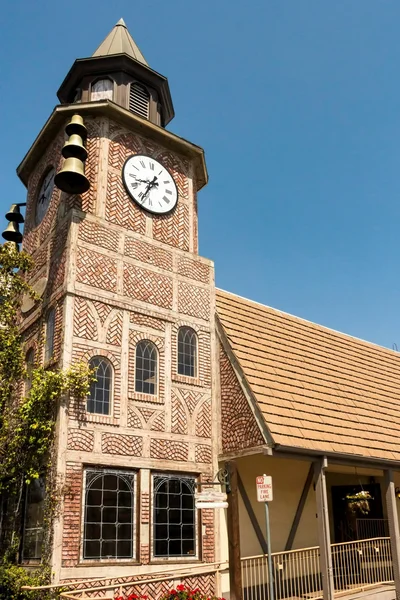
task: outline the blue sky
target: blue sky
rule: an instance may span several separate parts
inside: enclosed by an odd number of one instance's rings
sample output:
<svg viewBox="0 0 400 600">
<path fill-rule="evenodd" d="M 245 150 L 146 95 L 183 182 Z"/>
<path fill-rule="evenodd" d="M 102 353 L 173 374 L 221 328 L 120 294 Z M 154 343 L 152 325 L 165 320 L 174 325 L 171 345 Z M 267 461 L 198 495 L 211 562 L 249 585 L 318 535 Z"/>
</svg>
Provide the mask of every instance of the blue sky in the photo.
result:
<svg viewBox="0 0 400 600">
<path fill-rule="evenodd" d="M 1 209 L 4 214 L 12 202 L 25 200 L 25 191 L 14 171 L 57 102 L 56 91 L 75 58 L 90 56 L 121 15 L 151 67 L 169 78 L 176 114 L 168 129 L 204 147 L 211 182 L 199 195 L 200 254 L 215 260 L 217 286 L 277 308 L 385 346 L 400 345 L 400 38 L 399 34 L 400 4 L 397 0 L 246 0 L 207 0 L 99 1 L 35 2 L 15 0 L 2 6 L 0 49 L 2 59 L 0 96 L 1 132 Z"/>
</svg>

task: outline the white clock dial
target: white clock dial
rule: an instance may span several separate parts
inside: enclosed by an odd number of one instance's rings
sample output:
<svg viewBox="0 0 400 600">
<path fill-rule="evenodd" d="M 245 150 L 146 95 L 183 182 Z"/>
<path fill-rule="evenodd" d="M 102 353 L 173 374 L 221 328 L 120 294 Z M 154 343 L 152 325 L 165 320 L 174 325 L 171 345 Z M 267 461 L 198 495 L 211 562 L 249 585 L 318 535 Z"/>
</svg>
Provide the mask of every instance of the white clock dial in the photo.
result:
<svg viewBox="0 0 400 600">
<path fill-rule="evenodd" d="M 54 185 L 55 169 L 52 167 L 46 174 L 43 180 L 37 197 L 36 206 L 36 224 L 38 225 L 42 220 L 49 206 L 53 191 Z"/>
<path fill-rule="evenodd" d="M 149 156 L 143 155 L 132 155 L 125 163 L 122 174 L 124 184 L 128 193 L 137 204 L 149 212 L 157 214 L 165 214 L 171 211 L 176 205 L 178 198 L 178 194 L 177 187 L 173 178 L 169 172 L 161 163 Z"/>
</svg>

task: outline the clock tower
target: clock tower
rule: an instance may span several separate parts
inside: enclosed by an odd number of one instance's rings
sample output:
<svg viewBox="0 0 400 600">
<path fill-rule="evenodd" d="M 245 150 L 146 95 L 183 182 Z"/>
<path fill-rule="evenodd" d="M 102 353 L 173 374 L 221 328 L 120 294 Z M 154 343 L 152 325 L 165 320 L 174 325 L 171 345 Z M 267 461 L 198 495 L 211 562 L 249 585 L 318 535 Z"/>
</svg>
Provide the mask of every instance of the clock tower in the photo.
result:
<svg viewBox="0 0 400 600">
<path fill-rule="evenodd" d="M 56 582 L 106 578 L 145 578 L 176 565 L 192 574 L 191 581 L 211 595 L 216 585 L 213 573 L 199 575 L 199 566 L 219 560 L 215 537 L 215 511 L 195 509 L 194 493 L 199 483 L 212 480 L 216 471 L 217 410 L 212 398 L 215 299 L 213 262 L 198 255 L 197 192 L 208 182 L 203 149 L 164 129 L 175 115 L 167 79 L 149 66 L 121 19 L 90 58 L 76 60 L 58 91 L 59 102 L 17 170 L 28 191 L 24 247 L 36 260 L 31 282 L 42 294 L 42 303 L 24 306 L 23 323 L 27 357 L 62 368 L 83 361 L 96 369 L 96 379 L 84 404 L 70 400 L 58 408 L 55 466 L 60 489 L 57 516 L 53 523 L 51 565 Z M 85 174 L 91 186 L 80 195 L 59 191 L 53 180 L 64 164 L 61 152 L 65 139 L 65 128 L 75 114 L 81 117 L 87 130 Z M 41 561 L 40 531 L 36 534 L 26 512 L 22 560 L 29 564 Z M 164 583 L 149 584 L 148 591 L 156 598 Z"/>
</svg>

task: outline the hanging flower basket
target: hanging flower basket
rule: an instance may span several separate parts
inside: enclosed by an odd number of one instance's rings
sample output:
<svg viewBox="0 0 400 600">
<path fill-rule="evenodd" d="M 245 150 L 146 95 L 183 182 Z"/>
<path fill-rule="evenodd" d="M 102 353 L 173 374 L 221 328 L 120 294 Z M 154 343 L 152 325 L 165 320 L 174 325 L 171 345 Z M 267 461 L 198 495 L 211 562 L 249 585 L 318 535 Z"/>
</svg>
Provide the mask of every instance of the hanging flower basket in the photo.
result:
<svg viewBox="0 0 400 600">
<path fill-rule="evenodd" d="M 373 499 L 369 492 L 363 490 L 354 494 L 348 494 L 346 497 L 347 504 L 350 511 L 354 514 L 361 514 L 365 515 L 369 514 L 370 510 L 369 500 Z"/>
</svg>

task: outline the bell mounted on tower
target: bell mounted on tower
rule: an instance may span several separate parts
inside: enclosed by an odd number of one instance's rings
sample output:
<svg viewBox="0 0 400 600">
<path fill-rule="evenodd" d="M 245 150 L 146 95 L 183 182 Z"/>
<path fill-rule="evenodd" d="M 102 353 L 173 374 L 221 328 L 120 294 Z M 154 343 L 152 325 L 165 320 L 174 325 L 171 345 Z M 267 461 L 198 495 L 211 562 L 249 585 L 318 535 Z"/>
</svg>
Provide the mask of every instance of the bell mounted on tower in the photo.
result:
<svg viewBox="0 0 400 600">
<path fill-rule="evenodd" d="M 57 94 L 60 101 L 64 104 L 93 102 L 109 100 L 154 124 L 164 127 L 174 118 L 174 111 L 168 83 L 166 78 L 149 67 L 143 55 L 129 33 L 124 21 L 121 18 L 90 58 L 76 60 L 63 82 Z"/>
</svg>

